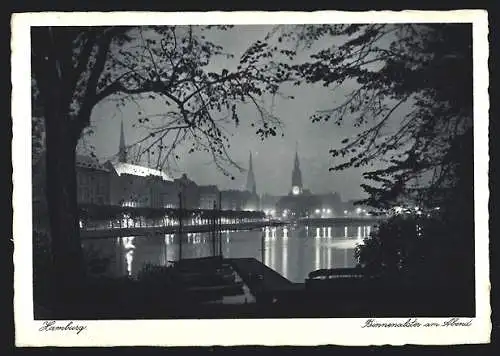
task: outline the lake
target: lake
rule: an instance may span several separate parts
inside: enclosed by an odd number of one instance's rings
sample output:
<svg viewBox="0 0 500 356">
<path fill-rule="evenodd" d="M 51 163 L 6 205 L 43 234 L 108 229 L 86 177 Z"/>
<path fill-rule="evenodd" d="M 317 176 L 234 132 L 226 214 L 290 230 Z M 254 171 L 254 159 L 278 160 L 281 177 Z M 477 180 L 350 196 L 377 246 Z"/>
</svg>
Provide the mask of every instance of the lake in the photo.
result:
<svg viewBox="0 0 500 356">
<path fill-rule="evenodd" d="M 229 258 L 254 257 L 293 282 L 303 283 L 309 272 L 317 269 L 354 267 L 357 262 L 354 255 L 356 245 L 362 243 L 364 237 L 368 236 L 373 228 L 370 224 L 360 225 L 338 225 L 319 227 L 295 226 L 271 227 L 249 231 L 223 231 L 221 244 L 223 256 Z M 110 258 L 110 263 L 105 273 L 116 276 L 136 276 L 145 264 L 166 265 L 170 262 L 179 260 L 180 245 L 177 233 L 152 237 L 128 236 L 115 238 L 91 240 L 84 240 L 83 247 L 88 253 Z M 214 250 L 210 233 L 183 234 L 182 247 L 182 258 L 194 258 L 211 256 Z"/>
</svg>

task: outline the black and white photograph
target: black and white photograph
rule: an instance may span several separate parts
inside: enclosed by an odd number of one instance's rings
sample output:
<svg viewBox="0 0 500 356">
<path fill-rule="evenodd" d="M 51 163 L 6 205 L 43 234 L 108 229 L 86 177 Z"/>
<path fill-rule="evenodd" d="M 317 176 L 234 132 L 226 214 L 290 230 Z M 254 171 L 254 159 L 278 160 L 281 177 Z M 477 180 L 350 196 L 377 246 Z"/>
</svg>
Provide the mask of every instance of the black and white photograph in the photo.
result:
<svg viewBox="0 0 500 356">
<path fill-rule="evenodd" d="M 25 17 L 23 36 L 27 41 L 18 57 L 28 65 L 17 71 L 25 90 L 17 97 L 13 87 L 14 152 L 22 156 L 14 168 L 14 193 L 15 286 L 24 285 L 22 314 L 34 322 L 28 334 L 43 338 L 56 336 L 88 341 L 101 322 L 99 341 L 120 322 L 141 323 L 133 333 L 147 334 L 148 322 L 168 321 L 168 329 L 176 331 L 175 322 L 196 323 L 222 337 L 237 333 L 236 341 L 264 334 L 259 325 L 283 344 L 289 324 L 288 343 L 293 344 L 298 330 L 332 336 L 384 332 L 396 338 L 400 332 L 429 334 L 447 332 L 442 342 L 483 330 L 479 340 L 487 340 L 489 324 L 487 143 L 488 105 L 487 52 L 477 52 L 477 43 L 487 44 L 487 34 L 476 31 L 478 19 L 488 22 L 486 12 L 464 11 L 464 18 L 403 14 L 394 14 L 389 22 L 380 16 L 329 15 L 287 18 L 256 12 L 248 23 L 234 12 L 217 22 L 215 17 L 199 15 L 180 23 L 174 16 L 141 22 L 102 14 L 77 17 Z M 192 342 L 201 334 L 193 329 Z"/>
</svg>

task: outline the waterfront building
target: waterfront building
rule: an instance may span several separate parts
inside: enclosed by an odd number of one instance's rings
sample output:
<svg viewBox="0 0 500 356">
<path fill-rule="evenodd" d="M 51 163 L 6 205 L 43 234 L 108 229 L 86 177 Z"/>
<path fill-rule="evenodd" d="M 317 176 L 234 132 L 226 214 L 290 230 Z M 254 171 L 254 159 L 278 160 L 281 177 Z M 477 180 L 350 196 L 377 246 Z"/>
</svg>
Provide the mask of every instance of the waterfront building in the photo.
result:
<svg viewBox="0 0 500 356">
<path fill-rule="evenodd" d="M 267 193 L 265 193 L 261 198 L 260 200 L 261 204 L 261 210 L 264 211 L 267 216 L 274 217 L 276 214 L 276 206 L 278 202 L 282 197 L 280 196 L 271 195 Z"/>
<path fill-rule="evenodd" d="M 101 165 L 96 158 L 83 155 L 75 155 L 76 190 L 77 200 L 79 204 L 98 204 L 103 205 L 110 204 L 111 196 L 111 171 L 105 165 Z M 33 204 L 45 204 L 46 198 L 46 154 L 43 150 L 33 167 Z"/>
<path fill-rule="evenodd" d="M 163 172 L 146 167 L 122 162 L 116 162 L 108 161 L 105 165 L 111 172 L 111 205 L 117 205 L 135 207 L 163 207 L 163 198 L 164 184 L 173 181 Z"/>
<path fill-rule="evenodd" d="M 101 171 L 103 170 L 108 173 L 109 188 L 108 199 L 104 200 L 104 204 L 134 207 L 169 208 L 175 208 L 179 207 L 179 203 L 180 193 L 182 193 L 182 201 L 184 209 L 196 209 L 199 205 L 199 193 L 197 184 L 184 174 L 180 177 L 175 179 L 171 178 L 168 174 L 163 171 L 140 165 L 129 162 L 124 129 L 122 120 L 120 127 L 120 132 L 118 152 L 114 160 L 108 160 L 102 167 Z M 101 200 L 97 196 L 95 201 L 100 204 Z M 84 195 L 86 189 L 82 185 L 82 192 Z M 87 178 L 83 177 L 82 182 L 88 182 Z M 90 199 L 86 198 L 83 202 L 87 203 Z"/>
<path fill-rule="evenodd" d="M 221 202 L 222 210 L 226 210 L 241 211 L 245 209 L 248 200 L 250 199 L 251 193 L 247 191 L 237 190 L 223 190 L 219 193 L 221 193 Z"/>
<path fill-rule="evenodd" d="M 175 207 L 179 207 L 179 193 L 183 194 L 182 195 L 182 204 L 183 208 L 188 209 L 194 209 L 198 208 L 199 204 L 199 188 L 197 184 L 192 180 L 188 178 L 187 174 L 183 173 L 181 177 L 174 179 L 174 185 L 177 197 Z"/>
<path fill-rule="evenodd" d="M 209 185 L 205 186 L 198 186 L 199 194 L 199 209 L 214 209 L 214 206 L 217 210 L 219 207 L 219 189 L 214 185 Z"/>
<path fill-rule="evenodd" d="M 77 198 L 78 204 L 90 204 L 109 205 L 111 200 L 111 172 L 109 168 L 100 164 L 96 158 L 77 154 L 76 159 Z"/>
<path fill-rule="evenodd" d="M 257 194 L 257 189 L 255 175 L 253 168 L 252 154 L 250 152 L 246 185 L 244 190 L 219 190 L 216 185 L 198 186 L 199 205 L 200 209 L 213 209 L 214 203 L 218 204 L 220 193 L 221 207 L 222 210 L 226 210 L 241 211 L 245 210 L 250 211 L 255 211 L 259 210 L 260 204 L 260 200 Z"/>
<path fill-rule="evenodd" d="M 161 199 L 163 208 L 175 208 L 179 207 L 179 190 L 177 184 L 173 181 L 164 181 L 161 186 Z"/>
<path fill-rule="evenodd" d="M 321 205 L 321 200 L 317 196 L 310 194 L 302 194 L 300 195 L 288 195 L 281 198 L 278 202 L 276 208 L 276 212 L 277 216 L 286 219 L 309 217 L 313 216 L 313 214 Z"/>
<path fill-rule="evenodd" d="M 339 194 L 336 191 L 335 193 L 319 194 L 316 196 L 321 200 L 321 204 L 314 212 L 314 217 L 329 217 L 340 216 L 344 215 L 344 205 Z"/>
<path fill-rule="evenodd" d="M 120 128 L 119 148 L 116 161 L 110 160 L 105 163 L 105 167 L 110 171 L 110 180 L 111 184 L 110 195 L 110 205 L 117 205 L 135 207 L 147 207 L 160 208 L 164 206 L 165 191 L 169 190 L 167 185 L 171 185 L 173 181 L 165 172 L 140 165 L 134 164 L 128 162 L 127 151 L 124 129 L 122 120 Z"/>
<path fill-rule="evenodd" d="M 280 198 L 277 202 L 275 211 L 277 216 L 285 219 L 305 217 L 310 216 L 321 204 L 320 199 L 317 197 L 312 195 L 310 191 L 304 188 L 302 178 L 302 174 L 299 159 L 298 152 L 296 149 L 291 176 L 291 184 L 289 194 Z"/>
<path fill-rule="evenodd" d="M 267 211 L 273 211 L 275 216 L 286 219 L 290 219 L 308 217 L 316 217 L 327 218 L 342 215 L 344 210 L 339 193 L 314 194 L 308 189 L 304 187 L 302 171 L 300 165 L 298 150 L 296 150 L 293 162 L 293 166 L 291 174 L 291 183 L 288 195 L 280 197 L 276 200 L 274 210 L 271 206 L 273 198 L 272 196 L 266 196 L 264 200 Z"/>
</svg>

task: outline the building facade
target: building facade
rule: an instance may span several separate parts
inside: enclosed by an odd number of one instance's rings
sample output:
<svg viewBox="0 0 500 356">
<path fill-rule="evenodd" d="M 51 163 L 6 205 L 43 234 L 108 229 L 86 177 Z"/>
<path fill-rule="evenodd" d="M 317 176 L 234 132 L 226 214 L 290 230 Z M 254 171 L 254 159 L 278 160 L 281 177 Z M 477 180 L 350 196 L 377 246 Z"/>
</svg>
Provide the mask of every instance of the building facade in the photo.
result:
<svg viewBox="0 0 500 356">
<path fill-rule="evenodd" d="M 261 210 L 265 212 L 267 216 L 274 217 L 276 214 L 276 206 L 278 202 L 282 197 L 280 196 L 271 195 L 266 193 L 261 198 Z"/>
<path fill-rule="evenodd" d="M 162 208 L 168 205 L 167 197 L 171 199 L 173 204 L 173 196 L 174 186 L 173 179 L 168 176 L 165 172 L 136 164 L 128 163 L 128 157 L 124 129 L 122 120 L 120 128 L 120 134 L 118 152 L 116 161 L 106 161 L 105 166 L 110 172 L 110 205 L 115 205 L 135 207 L 141 207 Z"/>
<path fill-rule="evenodd" d="M 325 218 L 343 215 L 343 205 L 339 193 L 318 194 L 314 194 L 303 186 L 303 179 L 298 152 L 297 150 L 295 153 L 291 175 L 291 185 L 288 195 L 280 197 L 276 200 L 274 211 L 271 206 L 272 199 L 277 197 L 268 196 L 265 198 L 266 204 L 266 209 L 273 212 L 276 217 L 287 219 L 310 217 L 318 217 Z"/>
<path fill-rule="evenodd" d="M 309 191 L 304 189 L 302 179 L 302 174 L 299 160 L 298 151 L 296 150 L 294 158 L 292 171 L 291 174 L 291 183 L 288 195 L 282 197 L 277 201 L 275 210 L 277 216 L 285 219 L 306 217 L 313 211 L 315 210 L 317 203 L 317 199 L 311 199 L 312 197 Z"/>
<path fill-rule="evenodd" d="M 82 155 L 76 155 L 75 160 L 76 188 L 77 202 L 80 204 L 92 204 L 107 205 L 111 204 L 112 196 L 112 173 L 105 165 L 101 165 L 96 158 Z M 41 203 L 45 204 L 46 198 L 46 158 L 45 151 L 41 153 L 39 158 L 33 167 L 32 180 L 33 178 L 33 203 L 37 204 Z"/>
<path fill-rule="evenodd" d="M 219 193 L 221 193 L 221 202 L 222 210 L 227 210 L 242 211 L 247 207 L 247 203 L 251 197 L 251 193 L 247 191 L 237 190 L 223 190 Z"/>
<path fill-rule="evenodd" d="M 110 201 L 111 205 L 117 205 L 135 207 L 148 207 L 161 208 L 164 204 L 163 200 L 164 198 L 165 185 L 171 184 L 173 180 L 163 172 L 146 167 L 122 162 L 116 162 L 108 161 L 105 165 L 111 173 L 111 197 Z"/>
<path fill-rule="evenodd" d="M 219 189 L 214 185 L 208 185 L 206 186 L 199 186 L 199 209 L 219 209 Z"/>
<path fill-rule="evenodd" d="M 174 179 L 174 185 L 177 198 L 177 203 L 173 205 L 178 208 L 179 204 L 179 197 L 182 197 L 182 207 L 185 209 L 197 209 L 199 206 L 199 188 L 197 184 L 192 180 L 188 178 L 187 174 L 183 174 L 180 178 Z"/>
<path fill-rule="evenodd" d="M 76 160 L 77 197 L 77 201 L 82 204 L 90 204 L 109 205 L 111 202 L 111 171 L 106 167 L 100 164 L 95 158 L 81 155 L 77 155 Z"/>
</svg>

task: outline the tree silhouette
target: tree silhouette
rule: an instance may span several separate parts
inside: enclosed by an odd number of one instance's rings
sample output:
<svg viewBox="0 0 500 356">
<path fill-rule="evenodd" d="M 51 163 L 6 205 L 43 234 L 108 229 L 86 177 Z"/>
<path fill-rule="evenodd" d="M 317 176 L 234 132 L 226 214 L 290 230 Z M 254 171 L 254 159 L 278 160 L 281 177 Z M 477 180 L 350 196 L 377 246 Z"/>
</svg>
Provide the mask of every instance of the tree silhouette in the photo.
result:
<svg viewBox="0 0 500 356">
<path fill-rule="evenodd" d="M 455 140 L 460 140 L 463 135 L 471 134 L 472 117 L 472 28 L 468 24 L 358 24 L 354 25 L 310 25 L 284 29 L 276 35 L 310 49 L 319 41 L 331 41 L 332 45 L 315 51 L 306 62 L 293 66 L 299 86 L 303 78 L 309 83 L 320 83 L 331 89 L 336 101 L 340 96 L 340 103 L 330 109 L 318 111 L 312 118 L 313 122 L 331 121 L 337 125 L 351 125 L 360 129 L 355 137 L 345 137 L 340 148 L 331 149 L 331 154 L 340 161 L 330 170 L 337 171 L 352 167 L 368 166 L 377 160 L 387 163 L 385 168 L 366 172 L 364 176 L 376 185 L 363 184 L 370 197 L 364 202 L 379 207 L 387 207 L 402 197 L 416 192 L 421 193 L 418 198 L 421 202 L 430 201 L 437 190 L 452 185 L 455 178 L 452 167 L 455 163 L 446 158 Z M 351 88 L 344 98 L 338 88 Z M 422 185 L 427 189 L 419 190 Z"/>
<path fill-rule="evenodd" d="M 157 152 L 162 155 L 155 160 L 158 169 L 165 165 L 180 142 L 192 142 L 191 152 L 202 151 L 210 154 L 217 166 L 226 174 L 225 164 L 234 164 L 227 151 L 227 137 L 222 126 L 228 123 L 238 125 L 241 120 L 238 114 L 239 106 L 246 103 L 254 105 L 260 118 L 255 131 L 262 138 L 275 135 L 280 131 L 279 120 L 261 106 L 260 97 L 265 93 L 277 94 L 280 82 L 287 78 L 282 73 L 282 64 L 276 64 L 262 71 L 262 60 L 270 56 L 260 41 L 251 46 L 243 55 L 236 71 L 223 70 L 219 73 L 207 71 L 207 66 L 214 57 L 227 55 L 220 46 L 205 39 L 202 28 L 161 26 L 143 27 L 32 27 L 32 73 L 39 96 L 39 103 L 46 127 L 47 188 L 54 268 L 57 280 L 69 289 L 83 275 L 81 246 L 79 236 L 75 170 L 75 149 L 84 129 L 89 126 L 93 108 L 104 99 L 112 99 L 121 104 L 146 98 L 164 102 L 168 108 L 159 120 L 149 126 L 147 135 L 136 143 L 142 146 L 140 154 Z M 137 124 L 146 125 L 153 120 L 139 111 Z M 228 26 L 218 26 L 222 31 Z"/>
<path fill-rule="evenodd" d="M 337 171 L 353 167 L 366 167 L 377 160 L 386 163 L 384 168 L 366 171 L 363 176 L 372 182 L 361 185 L 370 197 L 360 202 L 379 208 L 387 208 L 408 200 L 423 207 L 441 207 L 439 214 L 431 218 L 398 217 L 382 224 L 379 229 L 358 248 L 357 255 L 362 263 L 376 273 L 400 271 L 413 275 L 432 277 L 442 276 L 439 281 L 461 283 L 473 289 L 474 258 L 473 138 L 472 121 L 473 104 L 472 65 L 472 27 L 468 24 L 358 24 L 354 25 L 297 26 L 291 30 L 280 29 L 278 36 L 309 49 L 320 41 L 331 39 L 332 46 L 315 51 L 306 62 L 293 66 L 299 86 L 302 78 L 311 83 L 322 83 L 341 102 L 328 110 L 318 111 L 312 118 L 312 122 L 331 121 L 337 125 L 351 125 L 360 131 L 355 137 L 345 137 L 339 148 L 331 149 L 331 155 L 340 161 L 330 170 Z M 345 96 L 338 88 L 349 89 Z M 417 233 L 417 225 L 423 229 Z"/>
<path fill-rule="evenodd" d="M 331 150 L 333 156 L 344 160 L 331 169 L 336 170 L 370 165 L 374 160 L 386 160 L 387 168 L 368 172 L 364 176 L 378 184 L 363 186 L 370 195 L 368 204 L 384 207 L 410 192 L 418 192 L 424 202 L 458 183 L 457 174 L 464 171 L 461 157 L 452 154 L 454 143 L 471 134 L 472 119 L 471 26 L 463 24 L 357 24 L 353 25 L 311 25 L 278 27 L 262 40 L 254 42 L 241 57 L 236 70 L 223 69 L 217 73 L 209 70 L 209 63 L 217 57 L 227 57 L 223 47 L 206 39 L 204 31 L 214 27 L 172 26 L 117 27 L 32 27 L 32 72 L 39 94 L 39 103 L 45 121 L 47 166 L 48 198 L 54 267 L 61 285 L 71 286 L 76 277 L 83 274 L 76 199 L 75 148 L 83 132 L 89 125 L 93 108 L 104 100 L 115 100 L 119 106 L 142 100 L 153 100 L 165 104 L 165 111 L 155 116 L 138 109 L 136 126 L 146 129 L 147 134 L 132 145 L 137 147 L 136 158 L 149 155 L 151 164 L 160 170 L 177 157 L 176 148 L 181 144 L 191 144 L 189 152 L 201 151 L 210 155 L 217 166 L 227 175 L 227 164 L 237 166 L 228 153 L 228 137 L 223 125 L 239 125 L 242 120 L 238 113 L 242 105 L 252 104 L 261 119 L 255 125 L 255 133 L 263 139 L 280 133 L 280 120 L 262 106 L 261 97 L 266 94 L 277 95 L 282 82 L 323 84 L 341 102 L 328 110 L 318 111 L 312 118 L 312 122 L 331 121 L 338 125 L 351 124 L 361 130 L 358 135 L 344 140 L 341 147 Z M 303 48 L 315 52 L 304 61 L 296 62 Z M 343 97 L 335 89 L 347 84 L 353 89 Z M 427 182 L 426 189 L 415 189 L 418 182 Z M 214 26 L 223 31 L 228 26 Z"/>
</svg>

